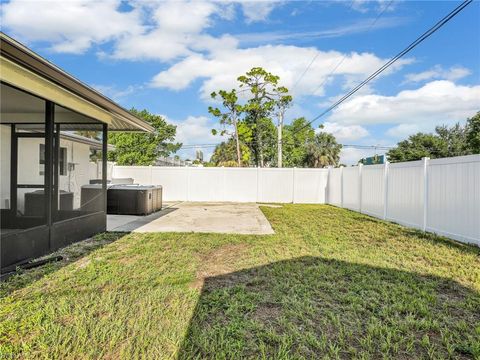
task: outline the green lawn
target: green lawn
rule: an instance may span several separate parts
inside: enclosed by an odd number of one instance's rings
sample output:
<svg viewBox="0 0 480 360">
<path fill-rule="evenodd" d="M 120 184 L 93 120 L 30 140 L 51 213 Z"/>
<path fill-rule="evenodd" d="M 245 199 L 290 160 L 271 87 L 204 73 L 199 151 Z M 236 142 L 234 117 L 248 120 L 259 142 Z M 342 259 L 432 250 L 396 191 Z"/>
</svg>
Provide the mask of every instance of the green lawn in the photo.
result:
<svg viewBox="0 0 480 360">
<path fill-rule="evenodd" d="M 140 358 L 217 359 L 268 358 L 280 359 L 357 358 L 361 359 L 398 358 L 480 358 L 480 249 L 421 233 L 346 210 L 324 205 L 286 205 L 279 208 L 262 208 L 277 234 L 269 236 L 202 234 L 104 234 L 61 251 L 69 259 L 23 273 L 1 284 L 0 317 L 0 358 L 46 358 L 79 359 L 83 358 L 128 359 Z"/>
</svg>

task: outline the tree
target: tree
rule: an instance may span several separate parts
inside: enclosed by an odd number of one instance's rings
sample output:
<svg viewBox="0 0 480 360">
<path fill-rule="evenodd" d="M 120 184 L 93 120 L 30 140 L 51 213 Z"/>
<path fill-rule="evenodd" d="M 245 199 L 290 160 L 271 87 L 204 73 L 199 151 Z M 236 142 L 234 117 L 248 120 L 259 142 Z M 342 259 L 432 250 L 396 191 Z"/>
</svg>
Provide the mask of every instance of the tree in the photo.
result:
<svg viewBox="0 0 480 360">
<path fill-rule="evenodd" d="M 466 128 L 457 123 L 449 129 L 446 125 L 438 126 L 434 129 L 437 135 L 442 141 L 444 150 L 442 157 L 447 157 L 467 155 L 469 152 L 467 141 L 467 136 Z"/>
<path fill-rule="evenodd" d="M 278 86 L 279 77 L 268 72 L 260 67 L 255 67 L 237 79 L 240 83 L 239 87 L 248 92 L 250 97 L 244 106 L 244 110 L 246 114 L 245 119 L 246 123 L 251 127 L 253 134 L 253 141 L 248 144 L 252 151 L 256 165 L 262 167 L 269 161 L 273 161 L 267 153 L 271 146 L 272 135 L 275 135 L 275 127 L 271 119 L 272 112 L 273 112 L 277 103 L 284 101 L 288 97 L 286 89 Z"/>
<path fill-rule="evenodd" d="M 466 129 L 466 137 L 467 145 L 470 150 L 472 154 L 480 154 L 480 112 L 477 112 L 475 115 L 467 120 Z"/>
<path fill-rule="evenodd" d="M 277 100 L 275 103 L 276 114 L 277 120 L 277 165 L 280 169 L 283 165 L 283 151 L 282 147 L 283 143 L 282 141 L 283 129 L 284 116 L 286 111 L 288 107 L 290 107 L 293 100 L 292 96 L 288 95 L 287 96 L 288 90 L 286 87 L 280 87 L 276 89 L 276 94 Z"/>
<path fill-rule="evenodd" d="M 387 156 L 390 162 L 396 162 L 420 160 L 424 157 L 435 158 L 449 157 L 467 155 L 476 153 L 480 153 L 480 113 L 478 113 L 467 121 L 466 126 L 462 126 L 458 123 L 451 127 L 443 126 L 436 126 L 434 134 L 419 133 L 412 135 L 407 139 L 399 142 L 396 147 L 387 152 Z"/>
<path fill-rule="evenodd" d="M 83 130 L 78 130 L 74 132 L 74 133 L 81 136 L 93 139 L 98 140 L 100 141 L 102 137 L 101 134 L 102 134 L 101 131 Z"/>
<path fill-rule="evenodd" d="M 337 143 L 335 137 L 331 134 L 323 132 L 318 132 L 315 136 L 312 142 L 308 143 L 306 151 L 306 164 L 310 167 L 318 168 L 319 167 L 336 166 L 339 162 L 342 145 Z"/>
<path fill-rule="evenodd" d="M 225 166 L 232 167 L 239 166 L 237 161 L 236 144 L 233 138 L 216 146 L 211 158 L 210 163 L 215 166 Z M 244 145 L 240 145 L 243 158 L 241 159 L 241 163 L 246 164 L 249 160 L 249 151 L 248 147 Z"/>
<path fill-rule="evenodd" d="M 309 143 L 313 143 L 315 136 L 315 131 L 305 118 L 301 117 L 293 120 L 291 124 L 287 125 L 283 128 L 283 140 L 282 140 L 284 152 L 284 167 L 304 167 L 307 163 L 307 146 Z"/>
<path fill-rule="evenodd" d="M 115 150 L 109 151 L 108 156 L 108 160 L 117 162 L 120 165 L 153 165 L 159 156 L 167 156 L 176 151 L 181 147 L 182 143 L 174 143 L 176 131 L 176 126 L 167 123 L 163 117 L 152 114 L 146 110 L 139 111 L 133 108 L 130 111 L 144 120 L 154 127 L 155 131 L 153 133 L 139 132 L 109 132 L 108 142 L 115 146 Z"/>
<path fill-rule="evenodd" d="M 239 117 L 243 111 L 242 106 L 238 104 L 238 97 L 235 88 L 229 92 L 221 90 L 217 93 L 212 91 L 211 97 L 216 100 L 217 96 L 221 96 L 223 107 L 228 111 L 223 112 L 218 108 L 209 107 L 208 111 L 214 116 L 220 119 L 220 123 L 224 128 L 219 132 L 222 136 L 226 134 L 234 137 L 236 148 L 236 158 L 238 166 L 242 166 L 241 159 L 241 152 L 239 136 L 238 125 Z M 233 127 L 233 134 L 226 129 L 230 126 Z M 218 132 L 215 128 L 211 131 L 215 136 Z"/>
<path fill-rule="evenodd" d="M 422 159 L 424 157 L 443 157 L 447 153 L 446 144 L 444 140 L 435 135 L 431 134 L 417 133 L 417 134 L 409 136 L 409 138 L 398 143 L 396 147 L 387 152 L 387 157 L 390 162 L 400 162 L 418 160 Z"/>
</svg>

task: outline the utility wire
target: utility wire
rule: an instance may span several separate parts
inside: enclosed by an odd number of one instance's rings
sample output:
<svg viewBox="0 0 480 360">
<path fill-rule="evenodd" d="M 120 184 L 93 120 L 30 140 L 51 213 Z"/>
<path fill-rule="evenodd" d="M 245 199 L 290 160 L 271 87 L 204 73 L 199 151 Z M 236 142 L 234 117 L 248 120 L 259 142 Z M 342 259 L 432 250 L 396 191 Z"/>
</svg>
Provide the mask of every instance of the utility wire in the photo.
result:
<svg viewBox="0 0 480 360">
<path fill-rule="evenodd" d="M 369 76 L 346 94 L 325 110 L 302 127 L 291 134 L 294 134 L 304 129 L 323 116 L 334 109 L 350 97 L 385 70 L 399 59 L 408 53 L 414 48 L 442 27 L 473 1 L 474 0 L 465 0 L 448 14 L 406 47 L 405 49 L 400 52 L 381 67 Z"/>
<path fill-rule="evenodd" d="M 291 91 L 293 91 L 303 78 L 304 76 L 309 70 L 315 61 L 318 57 L 320 53 L 318 52 L 317 52 L 308 65 L 299 77 L 295 82 L 291 89 Z M 349 6 L 349 10 L 352 9 L 354 2 L 354 0 L 352 0 Z M 394 0 L 390 0 L 392 1 Z M 370 31 L 370 28 L 369 29 Z"/>
<path fill-rule="evenodd" d="M 324 78 L 320 85 L 316 87 L 314 91 L 311 93 L 315 94 L 315 93 L 318 89 L 322 88 L 331 76 L 335 73 L 336 73 L 337 69 L 341 66 L 348 56 L 348 53 L 345 53 L 341 60 L 337 63 L 337 64 Z M 371 30 L 376 23 L 378 22 L 379 18 L 383 15 L 393 2 L 393 0 L 390 0 L 390 1 L 382 10 L 373 21 L 370 25 L 367 31 L 367 32 Z"/>
<path fill-rule="evenodd" d="M 345 144 L 339 144 L 346 148 L 370 149 L 387 150 L 394 148 L 392 146 L 370 145 Z M 189 149 L 202 148 L 215 147 L 221 144 L 222 143 L 218 143 L 214 144 L 193 144 L 183 145 L 180 149 L 186 150 Z"/>
</svg>

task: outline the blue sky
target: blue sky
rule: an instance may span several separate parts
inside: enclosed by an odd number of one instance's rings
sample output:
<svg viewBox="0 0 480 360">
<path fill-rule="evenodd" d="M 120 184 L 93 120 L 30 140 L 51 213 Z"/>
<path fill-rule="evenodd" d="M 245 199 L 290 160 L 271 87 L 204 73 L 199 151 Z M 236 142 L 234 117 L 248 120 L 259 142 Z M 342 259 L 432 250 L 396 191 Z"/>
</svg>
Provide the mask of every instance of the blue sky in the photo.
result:
<svg viewBox="0 0 480 360">
<path fill-rule="evenodd" d="M 286 113 L 287 121 L 300 116 L 312 119 L 336 99 L 366 77 L 460 3 L 456 1 L 296 1 L 168 2 L 146 1 L 13 1 L 2 1 L 2 30 L 89 85 L 95 87 L 127 108 L 135 107 L 163 115 L 178 126 L 178 140 L 186 144 L 210 144 L 222 141 L 209 132 L 216 125 L 206 110 L 211 103 L 208 94 L 213 90 L 234 88 L 236 77 L 254 66 L 261 66 L 281 77 L 281 83 L 291 89 L 295 105 Z M 381 76 L 339 107 L 315 123 L 316 127 L 322 123 L 342 144 L 392 145 L 416 131 L 432 131 L 436 125 L 463 122 L 480 108 L 480 4 L 476 0 L 451 21 Z M 342 161 L 350 164 L 375 151 L 349 148 L 342 151 Z M 182 157 L 193 157 L 194 149 L 180 151 Z M 213 148 L 203 148 L 208 158 Z M 337 70 L 328 76 L 339 63 Z"/>
</svg>

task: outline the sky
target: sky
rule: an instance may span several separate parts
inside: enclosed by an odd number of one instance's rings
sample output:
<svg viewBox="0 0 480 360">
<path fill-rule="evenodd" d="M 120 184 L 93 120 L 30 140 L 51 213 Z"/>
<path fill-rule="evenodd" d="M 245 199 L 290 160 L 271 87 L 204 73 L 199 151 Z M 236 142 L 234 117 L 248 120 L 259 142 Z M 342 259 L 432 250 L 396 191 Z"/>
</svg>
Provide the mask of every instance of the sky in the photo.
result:
<svg viewBox="0 0 480 360">
<path fill-rule="evenodd" d="M 95 88 L 128 109 L 133 107 L 161 115 L 177 126 L 177 140 L 186 145 L 219 143 L 223 139 L 210 133 L 218 125 L 208 112 L 208 106 L 215 105 L 209 94 L 215 90 L 236 88 L 236 78 L 255 66 L 261 66 L 280 77 L 280 84 L 289 88 L 295 102 L 285 115 L 287 123 L 298 117 L 313 118 L 395 55 L 458 5 L 461 1 L 366 1 L 362 0 L 330 1 L 122 1 L 116 0 L 96 1 L 76 0 L 52 1 L 1 0 L 1 27 L 3 31 L 90 86 Z M 442 28 L 340 106 L 313 123 L 315 129 L 321 124 L 343 144 L 392 146 L 417 131 L 432 132 L 437 125 L 462 123 L 480 109 L 480 1 L 474 1 Z M 353 165 L 362 157 L 374 155 L 375 149 L 343 148 L 340 162 Z M 182 158 L 195 158 L 195 147 L 179 151 Z M 213 151 L 212 147 L 199 147 L 207 160 Z"/>
</svg>

